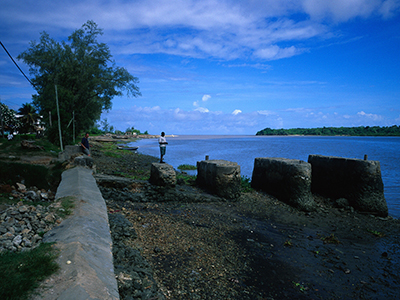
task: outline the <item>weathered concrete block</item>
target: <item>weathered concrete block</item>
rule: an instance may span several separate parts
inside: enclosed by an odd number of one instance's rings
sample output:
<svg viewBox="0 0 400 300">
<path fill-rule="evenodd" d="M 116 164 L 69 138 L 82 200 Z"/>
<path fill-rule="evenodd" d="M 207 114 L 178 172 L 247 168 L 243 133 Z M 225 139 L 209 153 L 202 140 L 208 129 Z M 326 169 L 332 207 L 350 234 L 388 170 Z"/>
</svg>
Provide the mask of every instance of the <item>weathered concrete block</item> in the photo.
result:
<svg viewBox="0 0 400 300">
<path fill-rule="evenodd" d="M 253 188 L 262 190 L 295 207 L 305 211 L 310 211 L 315 209 L 315 203 L 311 191 L 311 166 L 309 163 L 299 160 L 280 158 L 255 158 L 254 166 L 251 183 Z"/>
<path fill-rule="evenodd" d="M 68 160 L 73 156 L 77 154 L 81 154 L 82 153 L 82 149 L 81 146 L 75 145 L 66 145 L 64 149 L 64 151 L 59 153 L 58 158 L 61 160 Z"/>
<path fill-rule="evenodd" d="M 152 163 L 151 168 L 150 183 L 160 186 L 169 186 L 174 187 L 176 184 L 176 173 L 172 166 L 168 164 L 162 163 Z"/>
<path fill-rule="evenodd" d="M 197 179 L 197 183 L 211 192 L 218 196 L 229 199 L 233 199 L 240 196 L 241 176 L 240 171 L 240 167 L 237 163 L 224 160 L 206 160 L 197 162 L 197 168 L 198 172 Z"/>
<path fill-rule="evenodd" d="M 387 204 L 384 195 L 384 189 L 379 161 L 375 161 L 316 155 L 310 155 L 308 161 L 312 166 L 312 191 L 320 194 L 324 196 L 336 199 L 345 198 L 349 201 L 349 205 L 361 212 L 367 212 L 381 216 L 388 216 L 388 211 Z"/>
<path fill-rule="evenodd" d="M 86 166 L 90 168 L 92 168 L 94 164 L 93 158 L 85 155 L 81 155 L 74 158 L 74 165 L 81 166 Z"/>
</svg>

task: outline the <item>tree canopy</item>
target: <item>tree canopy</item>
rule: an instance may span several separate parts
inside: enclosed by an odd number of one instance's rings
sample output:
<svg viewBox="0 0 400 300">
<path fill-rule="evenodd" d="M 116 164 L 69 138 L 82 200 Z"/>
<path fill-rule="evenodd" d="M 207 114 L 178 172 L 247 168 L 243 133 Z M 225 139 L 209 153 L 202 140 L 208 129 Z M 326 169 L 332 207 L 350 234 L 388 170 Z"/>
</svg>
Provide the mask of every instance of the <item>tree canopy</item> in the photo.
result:
<svg viewBox="0 0 400 300">
<path fill-rule="evenodd" d="M 64 41 L 60 43 L 50 37 L 46 32 L 41 32 L 40 42 L 32 41 L 29 48 L 17 57 L 22 60 L 30 67 L 29 72 L 35 78 L 31 80 L 37 93 L 33 98 L 33 104 L 38 110 L 48 131 L 49 139 L 56 143 L 58 138 L 58 126 L 56 102 L 56 85 L 60 111 L 62 134 L 68 143 L 72 138 L 72 130 L 67 129 L 74 115 L 76 132 L 84 131 L 93 126 L 97 120 L 98 121 L 103 110 L 110 110 L 112 106 L 111 100 L 116 96 L 120 96 L 124 90 L 128 96 L 136 97 L 141 95 L 137 86 L 138 78 L 133 76 L 124 68 L 116 66 L 109 49 L 106 44 L 98 42 L 98 37 L 104 33 L 94 21 L 87 21 L 81 28 L 74 31 L 68 38 L 68 42 Z"/>
<path fill-rule="evenodd" d="M 276 129 L 266 128 L 262 130 L 257 132 L 256 135 L 310 135 L 333 136 L 337 135 L 354 136 L 400 136 L 400 126 L 393 125 L 393 126 L 382 127 L 376 126 L 342 127 L 333 127 L 311 128 L 303 128 L 281 129 Z"/>
<path fill-rule="evenodd" d="M 21 126 L 21 122 L 16 118 L 16 112 L 13 110 L 8 108 L 8 106 L 0 102 L 0 130 L 1 136 L 4 136 L 4 131 L 8 131 L 12 132 L 15 130 L 19 130 L 17 129 Z"/>
<path fill-rule="evenodd" d="M 39 116 L 36 112 L 36 110 L 31 104 L 27 103 L 26 103 L 22 105 L 22 106 L 18 111 L 19 116 L 18 118 L 21 122 L 22 125 L 19 131 L 23 133 L 35 132 L 37 127 L 37 123 Z"/>
</svg>

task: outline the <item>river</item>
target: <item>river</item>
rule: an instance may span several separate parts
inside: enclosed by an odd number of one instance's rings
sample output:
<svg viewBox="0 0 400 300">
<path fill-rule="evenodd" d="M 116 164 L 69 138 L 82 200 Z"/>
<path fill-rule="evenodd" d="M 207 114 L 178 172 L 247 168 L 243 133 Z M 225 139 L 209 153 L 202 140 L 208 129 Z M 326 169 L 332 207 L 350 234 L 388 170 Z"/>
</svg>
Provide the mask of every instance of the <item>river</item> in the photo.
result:
<svg viewBox="0 0 400 300">
<path fill-rule="evenodd" d="M 299 136 L 223 136 L 217 135 L 203 136 L 167 136 L 168 143 L 165 161 L 176 169 L 179 165 L 184 164 L 196 165 L 197 161 L 204 160 L 206 155 L 211 159 L 221 159 L 236 162 L 241 166 L 241 175 L 251 178 L 255 157 L 280 157 L 307 161 L 310 154 L 351 158 L 364 159 L 364 155 L 368 155 L 368 160 L 375 160 L 380 162 L 385 195 L 389 210 L 389 215 L 400 219 L 400 137 L 329 137 Z M 143 139 L 130 144 L 139 147 L 138 153 L 159 157 L 159 148 L 157 139 Z"/>
</svg>

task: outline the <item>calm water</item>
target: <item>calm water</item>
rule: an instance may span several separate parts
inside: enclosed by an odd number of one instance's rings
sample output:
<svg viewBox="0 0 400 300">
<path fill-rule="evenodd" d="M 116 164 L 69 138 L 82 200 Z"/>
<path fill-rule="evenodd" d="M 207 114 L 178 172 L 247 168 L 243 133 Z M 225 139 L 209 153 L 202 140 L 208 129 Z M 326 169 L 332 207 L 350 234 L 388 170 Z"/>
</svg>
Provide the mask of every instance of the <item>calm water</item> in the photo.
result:
<svg viewBox="0 0 400 300">
<path fill-rule="evenodd" d="M 400 219 L 400 137 L 302 137 L 298 136 L 292 137 L 250 136 L 180 136 L 178 137 L 167 137 L 168 144 L 165 158 L 166 162 L 176 168 L 181 164 L 187 164 L 196 165 L 197 161 L 204 160 L 206 155 L 213 159 L 221 159 L 236 162 L 241 166 L 241 174 L 251 178 L 255 157 L 280 157 L 307 161 L 310 154 L 315 154 L 363 159 L 365 154 L 369 155 L 367 159 L 380 161 L 383 180 L 385 188 L 385 196 L 389 209 L 389 214 Z M 143 139 L 132 144 L 139 146 L 139 153 L 146 154 L 159 157 L 158 139 Z"/>
</svg>

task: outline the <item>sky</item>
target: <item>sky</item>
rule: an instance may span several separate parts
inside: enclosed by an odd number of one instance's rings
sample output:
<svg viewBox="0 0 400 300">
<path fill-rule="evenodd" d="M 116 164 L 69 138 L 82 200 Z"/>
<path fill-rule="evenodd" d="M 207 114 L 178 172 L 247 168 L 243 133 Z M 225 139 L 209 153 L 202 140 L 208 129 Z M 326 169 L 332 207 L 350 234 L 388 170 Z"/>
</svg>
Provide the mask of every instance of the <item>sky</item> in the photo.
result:
<svg viewBox="0 0 400 300">
<path fill-rule="evenodd" d="M 123 131 L 131 127 L 154 134 L 164 131 L 168 134 L 228 134 L 251 135 L 265 128 L 313 128 L 320 127 L 385 126 L 400 125 L 400 0 L 201 0 L 126 0 L 104 1 L 70 0 L 58 1 L 50 0 L 30 1 L 2 0 L 0 12 L 0 40 L 14 58 L 27 49 L 31 41 L 38 41 L 43 30 L 58 41 L 67 41 L 67 37 L 89 20 L 93 20 L 105 33 L 98 39 L 108 45 L 116 65 L 125 68 L 140 80 L 138 84 L 142 96 L 137 98 L 124 96 L 114 98 L 112 109 L 102 114 L 102 118 L 116 129 Z M 24 103 L 31 103 L 35 91 L 9 58 L 4 50 L 0 47 L 0 101 L 16 111 Z M 29 78 L 29 68 L 21 61 L 16 61 Z"/>
</svg>

